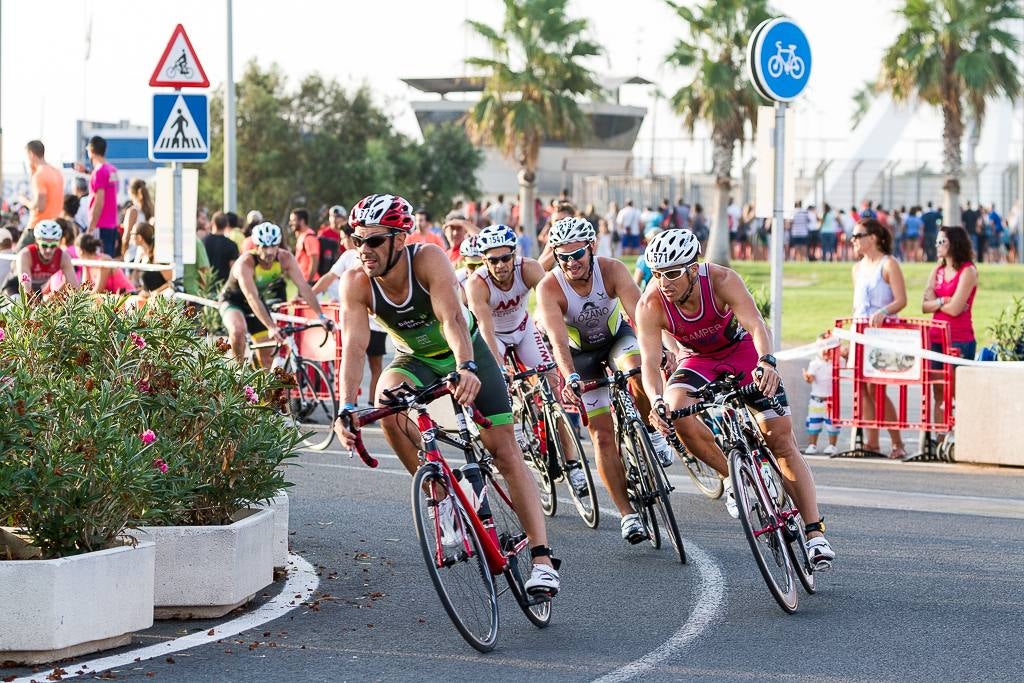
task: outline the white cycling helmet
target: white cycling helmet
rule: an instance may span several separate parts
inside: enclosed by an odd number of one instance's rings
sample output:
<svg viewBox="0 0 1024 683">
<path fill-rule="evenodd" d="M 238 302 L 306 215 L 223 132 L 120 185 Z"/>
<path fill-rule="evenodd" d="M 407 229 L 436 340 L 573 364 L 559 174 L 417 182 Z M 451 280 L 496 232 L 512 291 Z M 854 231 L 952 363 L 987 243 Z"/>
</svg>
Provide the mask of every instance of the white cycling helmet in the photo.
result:
<svg viewBox="0 0 1024 683">
<path fill-rule="evenodd" d="M 596 238 L 596 232 L 592 224 L 584 218 L 572 216 L 557 220 L 551 227 L 548 238 L 548 244 L 553 247 L 573 242 L 593 242 Z"/>
<path fill-rule="evenodd" d="M 652 238 L 644 251 L 644 258 L 650 269 L 661 270 L 672 267 L 684 267 L 695 263 L 700 252 L 700 243 L 694 233 L 687 229 L 669 229 L 661 232 Z"/>
<path fill-rule="evenodd" d="M 53 242 L 58 241 L 63 237 L 64 233 L 62 228 L 56 221 L 47 219 L 39 222 L 33 229 L 33 235 L 36 241 L 40 241 Z"/>
<path fill-rule="evenodd" d="M 282 237 L 281 229 L 277 225 L 270 222 L 263 222 L 253 228 L 252 233 L 252 237 L 255 243 L 259 246 L 271 247 L 280 245 Z"/>
<path fill-rule="evenodd" d="M 514 230 L 506 225 L 502 224 L 494 224 L 488 226 L 481 231 L 477 237 L 479 249 L 482 255 L 489 250 L 500 247 L 510 247 L 514 249 L 517 243 L 517 237 Z"/>
<path fill-rule="evenodd" d="M 482 261 L 482 253 L 479 247 L 477 234 L 464 238 L 460 246 L 460 255 L 463 259 L 478 262 Z"/>
</svg>

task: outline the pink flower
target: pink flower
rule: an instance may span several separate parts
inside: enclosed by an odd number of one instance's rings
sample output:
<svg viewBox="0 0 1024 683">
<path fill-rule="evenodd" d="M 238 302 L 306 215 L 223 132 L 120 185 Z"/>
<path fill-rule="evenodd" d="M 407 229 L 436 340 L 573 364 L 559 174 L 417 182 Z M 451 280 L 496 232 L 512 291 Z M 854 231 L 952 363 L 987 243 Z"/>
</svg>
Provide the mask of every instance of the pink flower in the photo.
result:
<svg viewBox="0 0 1024 683">
<path fill-rule="evenodd" d="M 260 400 L 257 393 L 253 387 L 246 385 L 244 388 L 244 392 L 249 403 L 256 403 Z"/>
<path fill-rule="evenodd" d="M 31 283 L 31 276 L 27 273 L 23 273 L 20 279 L 23 286 L 28 287 Z"/>
<path fill-rule="evenodd" d="M 146 347 L 146 343 L 143 337 L 133 332 L 130 333 L 130 337 L 135 345 L 139 348 L 142 349 Z"/>
<path fill-rule="evenodd" d="M 151 393 L 151 387 L 147 380 L 140 380 L 137 385 L 138 389 L 143 393 Z"/>
<path fill-rule="evenodd" d="M 157 458 L 152 461 L 152 466 L 157 469 L 163 474 L 167 473 L 169 468 L 165 461 L 161 458 Z"/>
<path fill-rule="evenodd" d="M 156 441 L 157 438 L 155 434 L 152 429 L 147 429 L 139 435 L 139 439 L 140 438 L 144 445 L 149 445 Z"/>
<path fill-rule="evenodd" d="M 4 328 L 0 327 L 0 341 L 4 341 L 6 334 Z"/>
</svg>

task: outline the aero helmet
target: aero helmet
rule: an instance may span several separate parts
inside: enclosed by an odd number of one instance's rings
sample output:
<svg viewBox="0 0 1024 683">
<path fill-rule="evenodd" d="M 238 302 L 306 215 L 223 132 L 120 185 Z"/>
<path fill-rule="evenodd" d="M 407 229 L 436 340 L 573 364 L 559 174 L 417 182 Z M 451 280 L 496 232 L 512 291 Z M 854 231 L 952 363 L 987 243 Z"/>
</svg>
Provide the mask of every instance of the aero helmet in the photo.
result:
<svg viewBox="0 0 1024 683">
<path fill-rule="evenodd" d="M 510 247 L 514 249 L 517 243 L 517 237 L 514 231 L 506 225 L 502 224 L 494 224 L 488 226 L 481 231 L 478 236 L 478 245 L 479 249 L 482 254 L 493 248 L 504 247 Z"/>
<path fill-rule="evenodd" d="M 259 246 L 271 247 L 280 245 L 282 237 L 281 229 L 275 224 L 270 222 L 263 222 L 254 227 L 251 235 L 255 243 Z"/>
<path fill-rule="evenodd" d="M 478 262 L 482 261 L 482 252 L 479 245 L 479 237 L 475 234 L 464 239 L 460 246 L 460 254 L 462 258 L 471 261 Z"/>
<path fill-rule="evenodd" d="M 554 247 L 573 242 L 593 242 L 596 237 L 596 232 L 592 224 L 584 218 L 578 217 L 566 217 L 555 222 L 551 227 L 548 238 L 548 245 Z"/>
<path fill-rule="evenodd" d="M 64 233 L 60 225 L 55 220 L 41 220 L 33 229 L 33 236 L 38 241 L 42 241 L 53 242 L 58 241 L 63 237 Z"/>
<path fill-rule="evenodd" d="M 375 226 L 380 226 L 407 232 L 411 230 L 414 224 L 411 204 L 401 196 L 386 194 L 374 194 L 365 197 L 353 207 L 349 217 L 349 223 L 353 228 Z"/>
<path fill-rule="evenodd" d="M 644 254 L 645 261 L 650 268 L 660 270 L 672 267 L 682 267 L 690 265 L 696 261 L 700 251 L 700 244 L 694 233 L 687 229 L 669 229 L 661 232 L 651 239 L 646 248 Z"/>
</svg>

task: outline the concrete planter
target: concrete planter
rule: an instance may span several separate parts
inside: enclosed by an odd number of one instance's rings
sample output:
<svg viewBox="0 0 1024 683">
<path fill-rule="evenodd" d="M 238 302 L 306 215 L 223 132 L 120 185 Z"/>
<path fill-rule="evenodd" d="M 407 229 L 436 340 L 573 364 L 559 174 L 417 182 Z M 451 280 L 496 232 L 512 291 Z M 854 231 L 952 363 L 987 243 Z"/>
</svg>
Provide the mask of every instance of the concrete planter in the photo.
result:
<svg viewBox="0 0 1024 683">
<path fill-rule="evenodd" d="M 141 541 L 134 548 L 130 545 L 52 560 L 30 559 L 0 561 L 0 663 L 11 662 L 22 665 L 39 664 L 130 644 L 132 633 L 153 626 L 154 543 Z M 8 546 L 15 557 L 30 546 L 12 534 L 0 529 L 0 547 Z"/>
<path fill-rule="evenodd" d="M 139 527 L 137 537 L 156 543 L 155 619 L 217 618 L 244 604 L 273 581 L 274 510 L 265 508 L 243 510 L 236 515 L 234 524 L 221 526 Z"/>
<path fill-rule="evenodd" d="M 288 536 L 289 532 L 289 498 L 286 492 L 282 490 L 266 505 L 261 504 L 256 507 L 272 509 L 274 516 L 273 555 L 273 565 L 275 570 L 282 570 L 286 568 L 289 552 Z"/>
<path fill-rule="evenodd" d="M 997 465 L 1024 466 L 1024 450 L 1019 446 L 1020 428 L 1024 421 L 1024 403 L 1019 398 L 1024 390 L 1024 368 L 1002 367 L 962 367 L 956 368 L 955 439 L 955 461 Z"/>
</svg>

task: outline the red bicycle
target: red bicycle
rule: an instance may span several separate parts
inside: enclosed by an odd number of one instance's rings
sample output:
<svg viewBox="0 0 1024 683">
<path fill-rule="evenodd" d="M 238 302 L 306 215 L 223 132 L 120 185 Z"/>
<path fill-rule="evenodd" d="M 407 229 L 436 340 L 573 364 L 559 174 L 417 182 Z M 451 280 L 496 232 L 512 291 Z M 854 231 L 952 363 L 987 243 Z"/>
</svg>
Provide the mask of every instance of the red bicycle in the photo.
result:
<svg viewBox="0 0 1024 683">
<path fill-rule="evenodd" d="M 551 620 L 551 594 L 528 594 L 524 585 L 532 570 L 528 539 L 507 492 L 495 476 L 491 455 L 480 445 L 478 427 L 489 428 L 492 424 L 476 410 L 459 405 L 452 396 L 458 430 L 445 432 L 428 414 L 428 403 L 451 393 L 450 387 L 458 381 L 458 373 L 452 373 L 425 388 L 417 389 L 406 383 L 383 392 L 382 408 L 341 414 L 347 426 L 356 436 L 355 449 L 366 464 L 376 468 L 377 462 L 366 450 L 357 428 L 412 408 L 417 414 L 417 426 L 423 442 L 419 466 L 412 484 L 412 505 L 416 530 L 427 569 L 441 602 L 460 635 L 473 647 L 483 653 L 494 649 L 499 627 L 498 596 L 505 591 L 497 589 L 493 577 L 503 574 L 517 603 L 534 626 L 545 628 Z M 466 464 L 453 470 L 439 450 L 439 442 L 450 445 L 464 452 Z"/>
</svg>

